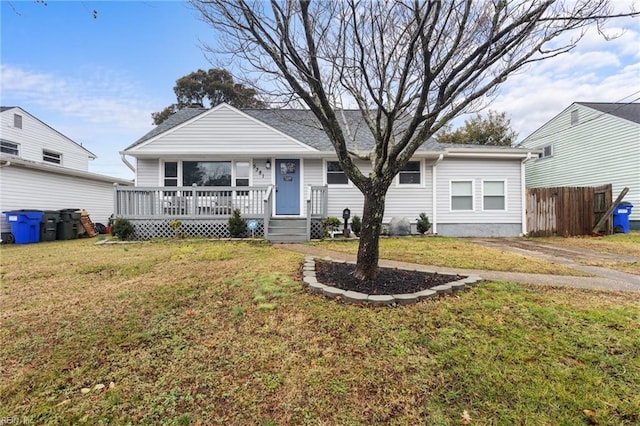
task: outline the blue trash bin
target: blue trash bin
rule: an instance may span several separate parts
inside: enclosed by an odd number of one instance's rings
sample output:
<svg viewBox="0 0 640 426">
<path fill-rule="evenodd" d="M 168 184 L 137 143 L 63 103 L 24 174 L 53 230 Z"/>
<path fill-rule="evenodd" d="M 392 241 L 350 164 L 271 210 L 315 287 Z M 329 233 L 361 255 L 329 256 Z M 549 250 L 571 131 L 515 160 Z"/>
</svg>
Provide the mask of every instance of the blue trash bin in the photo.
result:
<svg viewBox="0 0 640 426">
<path fill-rule="evenodd" d="M 624 233 L 628 234 L 630 231 L 630 225 L 629 218 L 631 211 L 634 206 L 630 203 L 626 202 L 622 202 L 616 206 L 613 212 L 613 233 Z"/>
<path fill-rule="evenodd" d="M 40 211 L 21 210 L 19 211 L 11 211 L 5 212 L 7 222 L 9 222 L 16 244 L 21 244 L 36 243 L 40 241 L 40 225 L 44 212 Z"/>
</svg>

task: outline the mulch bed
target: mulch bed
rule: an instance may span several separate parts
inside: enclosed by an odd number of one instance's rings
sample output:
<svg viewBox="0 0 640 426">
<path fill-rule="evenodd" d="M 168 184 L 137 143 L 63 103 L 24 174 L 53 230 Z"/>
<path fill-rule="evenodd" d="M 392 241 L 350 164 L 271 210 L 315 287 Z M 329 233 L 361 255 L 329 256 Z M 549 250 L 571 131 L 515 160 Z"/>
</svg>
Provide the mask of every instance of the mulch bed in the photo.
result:
<svg viewBox="0 0 640 426">
<path fill-rule="evenodd" d="M 390 268 L 380 268 L 376 280 L 361 281 L 354 278 L 355 265 L 351 264 L 322 261 L 316 261 L 316 278 L 319 283 L 345 290 L 349 290 L 372 295 L 386 295 L 414 293 L 440 285 L 464 278 L 457 275 L 447 275 L 432 273 L 402 270 Z"/>
</svg>

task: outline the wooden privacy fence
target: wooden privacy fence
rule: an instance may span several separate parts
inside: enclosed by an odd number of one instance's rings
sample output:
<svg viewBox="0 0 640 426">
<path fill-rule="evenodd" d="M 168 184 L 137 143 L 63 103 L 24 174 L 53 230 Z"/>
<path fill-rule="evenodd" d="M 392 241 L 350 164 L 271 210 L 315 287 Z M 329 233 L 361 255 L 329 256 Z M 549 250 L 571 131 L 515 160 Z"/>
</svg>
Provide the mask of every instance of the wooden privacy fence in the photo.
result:
<svg viewBox="0 0 640 426">
<path fill-rule="evenodd" d="M 527 188 L 527 229 L 530 236 L 566 236 L 589 235 L 595 225 L 612 203 L 612 184 L 593 187 L 567 187 Z M 604 233 L 611 234 L 611 219 L 603 228 Z"/>
</svg>

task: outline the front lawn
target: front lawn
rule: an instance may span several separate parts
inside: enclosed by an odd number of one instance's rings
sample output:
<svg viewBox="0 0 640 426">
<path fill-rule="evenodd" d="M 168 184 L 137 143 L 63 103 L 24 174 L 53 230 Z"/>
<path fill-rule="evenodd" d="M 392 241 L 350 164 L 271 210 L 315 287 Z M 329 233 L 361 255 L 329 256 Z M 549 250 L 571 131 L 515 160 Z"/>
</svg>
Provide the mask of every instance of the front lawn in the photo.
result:
<svg viewBox="0 0 640 426">
<path fill-rule="evenodd" d="M 632 425 L 640 422 L 640 294 L 603 292 L 518 285 L 502 282 L 488 283 L 453 296 L 404 307 L 366 308 L 327 300 L 305 292 L 299 283 L 302 256 L 262 244 L 197 241 L 172 241 L 122 245 L 93 245 L 92 239 L 1 247 L 0 350 L 0 418 L 25 420 L 34 424 L 298 425 L 303 424 L 423 424 Z"/>
<path fill-rule="evenodd" d="M 529 256 L 522 255 L 503 250 L 491 248 L 460 239 L 445 237 L 397 237 L 395 238 L 380 238 L 380 258 L 419 264 L 454 268 L 549 274 L 560 275 L 589 276 L 589 274 L 560 264 Z M 337 251 L 356 255 L 358 250 L 358 240 L 333 239 L 322 240 L 311 244 Z"/>
</svg>

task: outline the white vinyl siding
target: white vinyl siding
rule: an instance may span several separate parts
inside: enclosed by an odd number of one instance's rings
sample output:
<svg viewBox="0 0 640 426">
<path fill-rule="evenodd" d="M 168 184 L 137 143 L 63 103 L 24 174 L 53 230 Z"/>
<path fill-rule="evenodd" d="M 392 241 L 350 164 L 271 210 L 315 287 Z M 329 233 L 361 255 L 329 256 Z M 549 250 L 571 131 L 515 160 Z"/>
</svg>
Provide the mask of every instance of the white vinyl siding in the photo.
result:
<svg viewBox="0 0 640 426">
<path fill-rule="evenodd" d="M 182 157 L 197 156 L 193 160 L 209 156 L 234 156 L 240 149 L 249 154 L 260 154 L 274 156 L 285 154 L 289 157 L 297 152 L 306 153 L 316 151 L 304 145 L 262 123 L 226 105 L 222 105 L 198 116 L 193 120 L 178 126 L 168 132 L 134 147 L 131 151 L 134 155 L 138 153 L 166 155 L 178 155 Z"/>
<path fill-rule="evenodd" d="M 553 142 L 553 154 L 551 158 L 535 161 L 525 162 L 526 187 L 583 186 L 594 186 L 612 183 L 614 199 L 627 186 L 630 190 L 625 199 L 636 206 L 640 205 L 640 124 L 636 123 L 580 105 L 575 105 L 561 113 L 523 141 L 522 147 L 538 149 Z M 570 115 L 576 106 L 579 111 L 579 124 L 570 126 Z M 640 207 L 632 209 L 631 220 L 640 220 Z"/>
<path fill-rule="evenodd" d="M 161 182 L 162 176 L 160 165 L 160 161 L 156 159 L 137 159 L 136 164 L 136 186 L 158 186 L 163 184 Z"/>
<path fill-rule="evenodd" d="M 26 160 L 43 163 L 43 151 L 47 151 L 60 154 L 64 160 L 64 167 L 87 172 L 90 153 L 70 139 L 27 113 L 23 113 L 21 109 L 9 109 L 0 113 L 0 128 L 2 128 L 2 139 L 16 143 L 20 145 L 20 157 Z M 22 128 L 14 128 L 14 116 L 16 110 L 21 117 Z"/>
<path fill-rule="evenodd" d="M 415 223 L 420 213 L 424 212 L 432 218 L 431 165 L 423 167 L 423 180 L 426 185 L 419 187 L 414 185 L 404 186 L 391 186 L 386 196 L 385 212 L 383 222 L 388 223 L 394 217 L 406 217 L 411 223 Z M 364 204 L 364 197 L 357 187 L 351 185 L 329 185 L 328 215 L 341 218 L 343 209 L 347 208 L 351 209 L 351 218 L 355 215 L 362 217 Z M 316 186 L 325 184 L 325 160 L 304 160 L 304 182 L 305 186 L 311 185 Z M 357 165 L 363 174 L 367 175 L 371 170 L 370 163 L 363 161 L 355 161 Z"/>
<path fill-rule="evenodd" d="M 45 210 L 57 210 L 69 208 L 84 209 L 88 212 L 92 221 L 107 224 L 109 216 L 113 213 L 113 182 L 94 180 L 87 178 L 46 172 L 14 166 L 0 168 L 0 193 L 2 197 L 2 211 L 26 209 Z"/>
<path fill-rule="evenodd" d="M 483 159 L 458 159 L 446 158 L 437 165 L 437 191 L 436 196 L 438 224 L 444 223 L 449 224 L 520 224 L 522 220 L 522 202 L 520 170 L 521 162 L 517 160 Z M 509 182 L 505 186 L 505 210 L 483 210 L 482 181 L 502 181 Z M 451 198 L 450 182 L 473 181 L 473 210 L 450 210 Z"/>
</svg>

